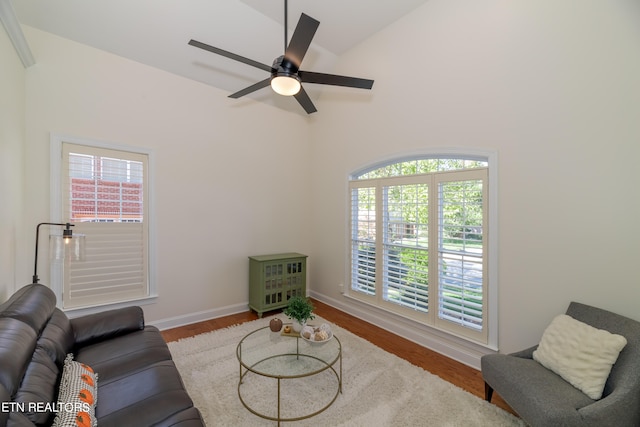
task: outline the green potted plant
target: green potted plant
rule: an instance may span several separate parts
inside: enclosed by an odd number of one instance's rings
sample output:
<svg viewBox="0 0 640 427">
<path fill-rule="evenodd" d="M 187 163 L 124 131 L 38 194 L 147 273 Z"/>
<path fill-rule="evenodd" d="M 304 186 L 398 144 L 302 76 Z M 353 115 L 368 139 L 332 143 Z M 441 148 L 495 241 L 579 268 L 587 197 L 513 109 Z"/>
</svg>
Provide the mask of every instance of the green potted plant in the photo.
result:
<svg viewBox="0 0 640 427">
<path fill-rule="evenodd" d="M 312 313 L 314 307 L 309 299 L 301 296 L 295 296 L 290 298 L 287 306 L 283 311 L 284 314 L 293 320 L 293 327 L 294 331 L 299 332 L 308 320 L 314 319 L 315 317 Z"/>
</svg>

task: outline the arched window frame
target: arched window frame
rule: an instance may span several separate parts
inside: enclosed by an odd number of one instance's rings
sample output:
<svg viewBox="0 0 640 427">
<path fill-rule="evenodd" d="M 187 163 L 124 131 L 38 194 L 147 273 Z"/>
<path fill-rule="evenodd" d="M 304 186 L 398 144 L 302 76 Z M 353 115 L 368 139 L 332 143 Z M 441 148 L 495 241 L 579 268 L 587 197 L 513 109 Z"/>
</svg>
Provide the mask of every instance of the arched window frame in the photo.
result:
<svg viewBox="0 0 640 427">
<path fill-rule="evenodd" d="M 359 168 L 349 175 L 349 183 L 348 242 L 348 268 L 344 293 L 349 296 L 382 309 L 469 341 L 496 350 L 498 346 L 498 206 L 498 157 L 497 152 L 490 150 L 445 148 L 406 154 L 402 156 L 391 157 Z M 353 183 L 360 181 L 360 177 L 367 173 L 386 166 L 404 162 L 425 159 L 461 159 L 483 161 L 487 163 L 486 172 L 487 176 L 486 195 L 487 200 L 486 213 L 486 243 L 484 247 L 485 257 L 487 261 L 484 273 L 486 279 L 484 308 L 486 312 L 482 334 L 466 333 L 464 329 L 456 327 L 451 328 L 447 326 L 447 322 L 434 321 L 431 315 L 431 320 L 393 309 L 387 302 L 380 303 L 380 291 L 377 296 L 363 295 L 353 290 L 352 283 L 352 266 L 351 257 L 352 240 L 351 195 Z M 398 179 L 411 181 L 410 176 L 404 176 Z"/>
</svg>

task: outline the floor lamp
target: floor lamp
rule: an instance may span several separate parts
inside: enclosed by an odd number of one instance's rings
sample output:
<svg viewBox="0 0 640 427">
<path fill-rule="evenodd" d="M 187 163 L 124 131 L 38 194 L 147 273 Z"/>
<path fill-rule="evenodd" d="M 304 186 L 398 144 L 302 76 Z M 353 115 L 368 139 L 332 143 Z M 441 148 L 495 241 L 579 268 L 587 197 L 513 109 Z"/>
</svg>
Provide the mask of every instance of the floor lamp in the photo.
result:
<svg viewBox="0 0 640 427">
<path fill-rule="evenodd" d="M 61 260 L 67 258 L 71 260 L 84 260 L 84 235 L 80 234 L 73 235 L 71 228 L 76 224 L 66 223 L 51 223 L 45 222 L 37 225 L 36 231 L 35 254 L 33 283 L 38 283 L 39 279 L 37 274 L 38 258 L 39 232 L 42 225 L 55 226 L 61 226 L 65 227 L 62 235 L 54 235 L 50 236 L 51 242 L 51 249 L 50 258 L 56 260 Z"/>
</svg>

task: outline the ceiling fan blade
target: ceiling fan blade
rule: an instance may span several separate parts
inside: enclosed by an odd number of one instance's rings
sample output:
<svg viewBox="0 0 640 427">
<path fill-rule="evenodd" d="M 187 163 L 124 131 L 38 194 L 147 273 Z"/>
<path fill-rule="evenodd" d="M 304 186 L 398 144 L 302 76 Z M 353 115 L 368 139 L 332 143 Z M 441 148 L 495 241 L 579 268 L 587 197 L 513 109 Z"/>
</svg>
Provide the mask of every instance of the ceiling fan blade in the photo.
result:
<svg viewBox="0 0 640 427">
<path fill-rule="evenodd" d="M 227 97 L 236 99 L 258 90 L 268 86 L 270 85 L 271 77 L 268 78 L 255 84 L 254 84 L 248 87 L 230 95 Z"/>
<path fill-rule="evenodd" d="M 189 45 L 200 48 L 219 55 L 241 62 L 266 71 L 271 73 L 272 67 L 244 57 L 222 49 L 214 47 L 204 43 L 191 39 L 188 43 Z"/>
<path fill-rule="evenodd" d="M 320 84 L 342 86 L 364 89 L 371 89 L 375 80 L 364 79 L 352 77 L 320 73 L 299 70 L 298 74 L 302 82 Z"/>
<path fill-rule="evenodd" d="M 317 29 L 320 23 L 313 18 L 303 13 L 302 13 L 299 21 L 295 29 L 288 46 L 285 52 L 284 57 L 298 69 L 309 47 Z"/>
<path fill-rule="evenodd" d="M 308 114 L 310 114 L 316 112 L 317 110 L 305 90 L 301 87 L 300 91 L 295 95 L 294 96 L 296 99 L 305 110 Z"/>
</svg>

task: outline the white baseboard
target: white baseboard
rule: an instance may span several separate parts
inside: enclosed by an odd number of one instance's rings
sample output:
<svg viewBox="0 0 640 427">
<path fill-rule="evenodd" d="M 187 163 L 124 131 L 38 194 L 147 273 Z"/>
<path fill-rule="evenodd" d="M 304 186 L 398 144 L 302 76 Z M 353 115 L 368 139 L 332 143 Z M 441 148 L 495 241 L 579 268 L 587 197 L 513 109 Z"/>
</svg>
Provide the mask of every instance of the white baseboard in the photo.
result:
<svg viewBox="0 0 640 427">
<path fill-rule="evenodd" d="M 217 318 L 239 313 L 246 312 L 248 309 L 248 303 L 244 303 L 197 312 L 149 322 L 150 325 L 156 326 L 159 330 L 164 330 L 196 323 Z"/>
<path fill-rule="evenodd" d="M 351 298 L 346 301 L 341 301 L 316 292 L 311 291 L 310 296 L 326 304 L 411 341 L 480 371 L 480 357 L 484 354 L 490 353 L 492 351 L 480 345 L 475 345 L 466 341 L 432 329 L 405 318 L 394 315 Z M 239 313 L 246 312 L 248 308 L 248 302 L 234 305 L 148 322 L 162 330 L 169 329 Z"/>
<path fill-rule="evenodd" d="M 453 336 L 450 337 L 446 334 L 405 318 L 397 316 L 351 298 L 346 301 L 341 301 L 316 292 L 311 291 L 311 297 L 342 311 L 429 349 L 476 369 L 480 371 L 480 357 L 484 354 L 493 352 L 482 346 L 471 343 Z"/>
</svg>

